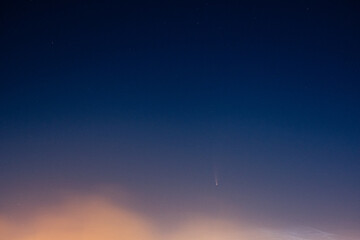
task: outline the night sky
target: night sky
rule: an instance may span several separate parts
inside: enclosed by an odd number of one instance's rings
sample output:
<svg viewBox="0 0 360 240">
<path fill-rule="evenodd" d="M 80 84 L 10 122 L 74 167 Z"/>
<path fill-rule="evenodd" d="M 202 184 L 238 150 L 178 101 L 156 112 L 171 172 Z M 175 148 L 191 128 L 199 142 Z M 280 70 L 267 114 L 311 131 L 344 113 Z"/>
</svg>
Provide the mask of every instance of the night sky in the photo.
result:
<svg viewBox="0 0 360 240">
<path fill-rule="evenodd" d="M 48 1 L 30 0 L 2 2 L 0 9 L 0 216 L 54 201 L 61 192 L 70 191 L 80 195 L 111 191 L 125 193 L 134 199 L 131 207 L 160 222 L 182 218 L 185 212 L 237 218 L 253 223 L 314 227 L 331 233 L 360 229 L 360 3 L 348 0 L 308 1 L 97 1 Z"/>
</svg>

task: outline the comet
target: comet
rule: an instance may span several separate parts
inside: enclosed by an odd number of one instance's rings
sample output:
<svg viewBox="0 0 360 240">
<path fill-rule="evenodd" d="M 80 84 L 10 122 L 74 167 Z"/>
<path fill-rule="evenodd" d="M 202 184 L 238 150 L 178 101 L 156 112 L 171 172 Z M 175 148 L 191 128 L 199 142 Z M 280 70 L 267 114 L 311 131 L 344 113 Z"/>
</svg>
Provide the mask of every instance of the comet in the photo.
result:
<svg viewBox="0 0 360 240">
<path fill-rule="evenodd" d="M 214 169 L 213 167 L 214 171 L 214 176 L 215 186 L 219 186 L 218 177 L 216 166 L 214 164 Z"/>
</svg>

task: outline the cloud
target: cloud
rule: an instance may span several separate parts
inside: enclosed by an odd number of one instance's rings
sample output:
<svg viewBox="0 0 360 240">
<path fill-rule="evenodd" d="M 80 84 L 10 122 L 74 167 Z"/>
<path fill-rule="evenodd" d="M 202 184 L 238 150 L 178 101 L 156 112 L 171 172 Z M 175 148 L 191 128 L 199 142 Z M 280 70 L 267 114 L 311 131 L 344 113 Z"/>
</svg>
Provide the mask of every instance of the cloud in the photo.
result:
<svg viewBox="0 0 360 240">
<path fill-rule="evenodd" d="M 0 224 L 0 239 L 25 240 L 62 240 L 66 239 L 71 240 L 84 240 L 117 239 L 140 240 L 158 240 L 153 232 L 153 228 L 145 218 L 125 208 L 120 207 L 103 198 L 93 197 L 83 197 L 67 201 L 66 202 L 32 214 L 26 220 L 6 221 L 4 217 Z"/>
<path fill-rule="evenodd" d="M 235 223 L 230 221 L 218 219 L 204 218 L 200 218 L 196 220 L 190 220 L 176 231 L 172 233 L 168 239 L 173 240 L 187 240 L 191 239 L 202 240 L 247 240 L 249 239 L 254 240 L 258 239 L 257 233 L 247 226 L 247 228 L 243 227 L 238 223 Z"/>
<path fill-rule="evenodd" d="M 196 240 L 261 240 L 288 239 L 295 236 L 296 239 L 313 240 L 320 240 L 319 235 L 310 236 L 302 237 L 302 233 L 289 233 L 285 231 L 276 231 L 270 230 L 264 231 L 233 220 L 208 217 L 191 216 L 186 220 L 177 226 L 171 227 L 172 231 L 159 231 L 161 229 L 154 219 L 146 217 L 127 207 L 119 205 L 107 198 L 96 196 L 77 196 L 44 209 L 38 209 L 28 215 L 26 214 L 21 218 L 14 218 L 7 216 L 0 217 L 0 240 L 103 240 Z M 346 238 L 338 238 L 342 240 Z"/>
</svg>

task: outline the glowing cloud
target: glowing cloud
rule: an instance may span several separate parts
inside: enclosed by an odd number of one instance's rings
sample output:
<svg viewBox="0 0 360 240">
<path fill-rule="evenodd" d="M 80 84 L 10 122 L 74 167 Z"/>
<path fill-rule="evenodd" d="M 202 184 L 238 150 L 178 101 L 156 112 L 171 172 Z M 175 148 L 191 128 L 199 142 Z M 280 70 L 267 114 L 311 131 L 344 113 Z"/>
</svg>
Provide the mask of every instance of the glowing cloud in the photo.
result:
<svg viewBox="0 0 360 240">
<path fill-rule="evenodd" d="M 265 230 L 241 224 L 237 221 L 191 216 L 179 226 L 175 226 L 175 230 L 160 232 L 156 221 L 145 217 L 123 206 L 120 206 L 105 198 L 99 197 L 76 197 L 51 207 L 41 210 L 37 210 L 28 216 L 25 213 L 21 220 L 7 216 L 0 217 L 0 240 L 11 240 L 102 240 L 106 239 L 121 240 L 219 240 L 270 240 L 274 239 L 283 240 L 293 239 L 304 240 L 322 240 L 324 239 L 331 240 L 335 239 L 342 240 L 348 239 L 343 237 L 335 238 L 335 236 L 320 234 L 316 231 L 310 235 L 308 230 L 306 234 L 282 231 Z"/>
<path fill-rule="evenodd" d="M 108 201 L 100 198 L 83 198 L 75 201 L 70 201 L 47 210 L 36 213 L 27 220 L 12 223 L 4 221 L 0 221 L 0 233 L 1 239 L 24 240 L 65 240 L 63 239 L 86 240 L 115 239 L 142 240 L 151 240 L 156 239 L 152 231 L 152 228 L 144 218 L 123 208 L 116 206 Z"/>
</svg>

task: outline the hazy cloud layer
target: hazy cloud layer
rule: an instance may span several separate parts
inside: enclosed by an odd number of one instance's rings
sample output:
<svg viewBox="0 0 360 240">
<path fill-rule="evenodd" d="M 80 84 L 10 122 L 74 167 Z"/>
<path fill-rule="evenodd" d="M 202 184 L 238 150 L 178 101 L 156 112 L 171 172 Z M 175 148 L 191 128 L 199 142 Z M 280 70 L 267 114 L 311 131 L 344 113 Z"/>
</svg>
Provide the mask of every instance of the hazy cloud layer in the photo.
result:
<svg viewBox="0 0 360 240">
<path fill-rule="evenodd" d="M 177 226 L 172 227 L 170 231 L 164 231 L 154 220 L 137 213 L 127 207 L 121 206 L 105 198 L 91 196 L 93 197 L 80 197 L 72 198 L 42 210 L 36 210 L 32 213 L 21 218 L 14 218 L 7 216 L 0 217 L 0 240 L 62 240 L 66 239 L 71 240 L 102 240 L 106 239 L 137 240 L 232 240 L 266 240 L 279 239 L 316 240 L 335 239 L 342 240 L 346 238 L 319 232 L 315 230 L 306 230 L 302 232 L 286 231 L 264 230 L 260 228 L 250 227 L 231 220 L 192 216 L 187 220 Z"/>
</svg>

